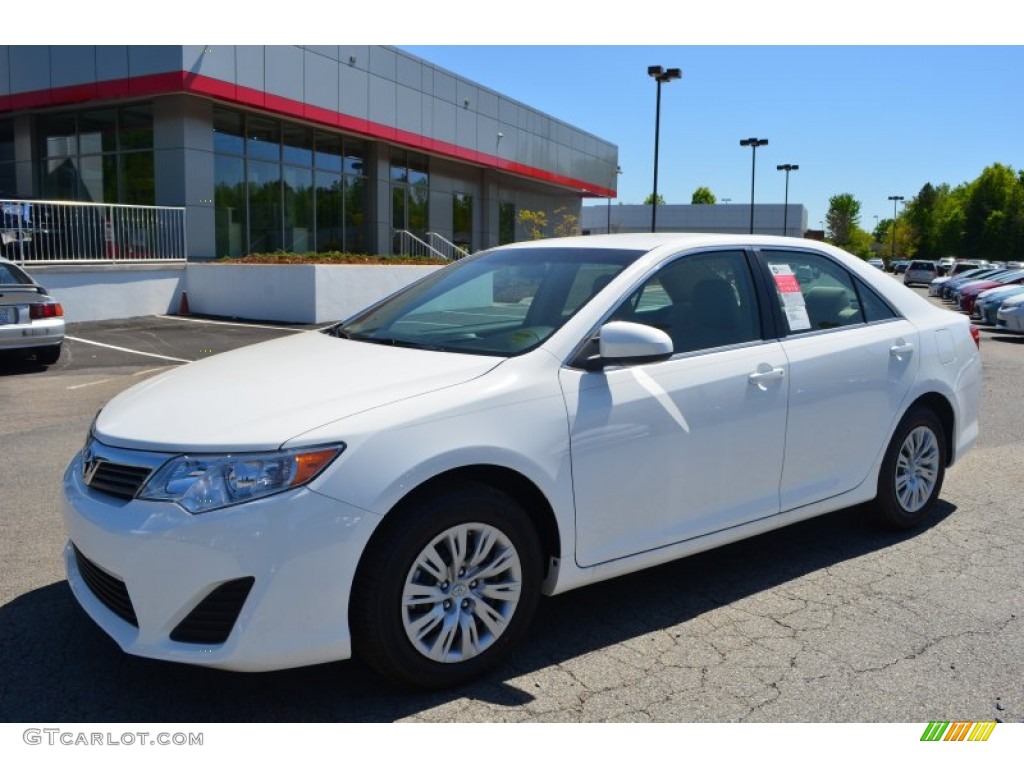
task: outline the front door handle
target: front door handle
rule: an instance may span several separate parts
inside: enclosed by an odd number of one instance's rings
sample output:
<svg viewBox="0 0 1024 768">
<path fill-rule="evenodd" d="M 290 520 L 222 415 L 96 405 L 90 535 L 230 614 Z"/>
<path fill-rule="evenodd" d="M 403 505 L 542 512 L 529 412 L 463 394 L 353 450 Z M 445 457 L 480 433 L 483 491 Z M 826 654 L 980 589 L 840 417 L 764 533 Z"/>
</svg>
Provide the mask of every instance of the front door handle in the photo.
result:
<svg viewBox="0 0 1024 768">
<path fill-rule="evenodd" d="M 766 384 L 770 382 L 782 380 L 785 375 L 785 369 L 780 367 L 773 367 L 763 364 L 753 373 L 748 376 L 748 381 L 762 389 L 766 389 Z"/>
</svg>

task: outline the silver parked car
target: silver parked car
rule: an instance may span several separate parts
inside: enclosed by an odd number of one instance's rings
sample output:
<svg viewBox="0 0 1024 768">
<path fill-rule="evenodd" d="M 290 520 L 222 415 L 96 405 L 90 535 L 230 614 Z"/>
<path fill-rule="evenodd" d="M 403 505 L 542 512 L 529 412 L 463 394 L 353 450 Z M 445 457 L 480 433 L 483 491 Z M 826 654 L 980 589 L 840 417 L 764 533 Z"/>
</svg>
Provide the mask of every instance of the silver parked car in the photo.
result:
<svg viewBox="0 0 1024 768">
<path fill-rule="evenodd" d="M 12 351 L 34 356 L 41 365 L 52 365 L 59 359 L 65 332 L 63 307 L 39 284 L 25 271 L 10 261 L 0 258 L 0 352 Z"/>
<path fill-rule="evenodd" d="M 939 270 L 936 262 L 925 260 L 914 260 L 909 263 L 904 273 L 904 284 L 909 286 L 914 284 L 929 285 L 935 278 L 939 277 Z"/>
</svg>

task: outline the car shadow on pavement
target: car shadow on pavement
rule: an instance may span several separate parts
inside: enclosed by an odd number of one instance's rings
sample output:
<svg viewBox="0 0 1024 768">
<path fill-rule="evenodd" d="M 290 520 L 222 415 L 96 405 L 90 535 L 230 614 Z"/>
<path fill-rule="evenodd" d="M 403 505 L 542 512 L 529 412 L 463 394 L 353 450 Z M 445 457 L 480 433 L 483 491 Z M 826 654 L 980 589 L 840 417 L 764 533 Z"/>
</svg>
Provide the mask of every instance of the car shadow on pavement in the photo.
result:
<svg viewBox="0 0 1024 768">
<path fill-rule="evenodd" d="M 36 373 L 41 373 L 47 371 L 48 367 L 38 362 L 33 358 L 29 358 L 8 352 L 6 353 L 0 353 L 0 377 L 14 375 L 18 375 Z"/>
<path fill-rule="evenodd" d="M 79 609 L 65 580 L 34 590 L 0 608 L 0 722 L 85 723 L 224 722 L 393 722 L 456 700 L 483 701 L 509 709 L 527 704 L 542 694 L 542 682 L 518 679 L 641 636 L 682 625 L 704 614 L 817 571 L 905 541 L 946 519 L 957 508 L 941 500 L 927 527 L 912 532 L 894 533 L 881 530 L 870 521 L 863 507 L 850 508 L 652 569 L 543 600 L 528 638 L 505 666 L 483 679 L 453 691 L 425 692 L 402 690 L 382 680 L 357 660 L 268 673 L 235 673 L 137 658 L 125 654 Z"/>
</svg>

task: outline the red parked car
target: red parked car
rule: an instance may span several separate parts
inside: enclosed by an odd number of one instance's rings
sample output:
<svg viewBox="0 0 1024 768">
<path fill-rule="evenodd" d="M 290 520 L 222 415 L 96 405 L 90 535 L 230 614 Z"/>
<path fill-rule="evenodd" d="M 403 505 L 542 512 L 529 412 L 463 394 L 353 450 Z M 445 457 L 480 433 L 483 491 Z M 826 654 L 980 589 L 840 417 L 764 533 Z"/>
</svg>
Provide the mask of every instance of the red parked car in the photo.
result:
<svg viewBox="0 0 1024 768">
<path fill-rule="evenodd" d="M 998 279 L 977 281 L 961 288 L 959 292 L 959 308 L 968 314 L 972 314 L 979 294 L 989 289 L 1008 285 L 1024 284 L 1024 270 L 1001 275 Z"/>
</svg>

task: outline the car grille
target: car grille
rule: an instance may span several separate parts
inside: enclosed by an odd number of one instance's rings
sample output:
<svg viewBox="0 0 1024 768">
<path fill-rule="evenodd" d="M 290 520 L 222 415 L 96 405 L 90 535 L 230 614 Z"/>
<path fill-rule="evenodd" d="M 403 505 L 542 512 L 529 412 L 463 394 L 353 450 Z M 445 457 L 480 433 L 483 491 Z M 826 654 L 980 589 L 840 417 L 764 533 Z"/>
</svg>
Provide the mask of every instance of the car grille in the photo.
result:
<svg viewBox="0 0 1024 768">
<path fill-rule="evenodd" d="M 116 615 L 133 626 L 139 626 L 125 583 L 104 571 L 82 554 L 77 547 L 73 547 L 78 570 L 88 588 L 99 601 Z"/>
<path fill-rule="evenodd" d="M 217 587 L 192 610 L 184 620 L 177 625 L 170 635 L 170 639 L 178 642 L 209 645 L 216 645 L 226 642 L 255 581 L 253 577 L 246 577 L 227 582 Z"/>
<path fill-rule="evenodd" d="M 152 470 L 148 467 L 134 466 L 96 459 L 90 464 L 84 465 L 83 470 L 86 482 L 89 487 L 95 490 L 123 498 L 129 499 L 133 498 L 148 478 Z"/>
</svg>

